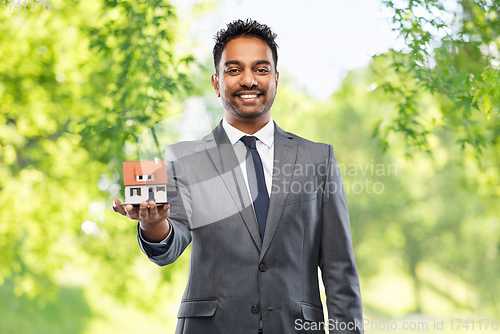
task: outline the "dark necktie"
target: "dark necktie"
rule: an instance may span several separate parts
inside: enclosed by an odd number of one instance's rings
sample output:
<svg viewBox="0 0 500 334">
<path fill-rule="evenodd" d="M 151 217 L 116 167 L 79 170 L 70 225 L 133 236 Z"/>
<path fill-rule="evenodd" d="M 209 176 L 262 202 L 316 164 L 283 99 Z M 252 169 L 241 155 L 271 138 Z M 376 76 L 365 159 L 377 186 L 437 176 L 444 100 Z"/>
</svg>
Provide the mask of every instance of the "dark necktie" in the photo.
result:
<svg viewBox="0 0 500 334">
<path fill-rule="evenodd" d="M 250 151 L 255 171 L 255 176 L 257 187 L 256 187 L 250 183 L 254 182 L 251 177 L 248 178 L 250 190 L 251 190 L 252 198 L 255 199 L 253 203 L 255 212 L 259 226 L 261 236 L 263 239 L 267 217 L 269 206 L 269 197 L 266 185 L 262 162 L 259 154 L 256 148 L 256 137 L 252 136 L 244 136 L 240 139 Z M 255 188 L 257 189 L 257 194 L 254 194 Z"/>
</svg>

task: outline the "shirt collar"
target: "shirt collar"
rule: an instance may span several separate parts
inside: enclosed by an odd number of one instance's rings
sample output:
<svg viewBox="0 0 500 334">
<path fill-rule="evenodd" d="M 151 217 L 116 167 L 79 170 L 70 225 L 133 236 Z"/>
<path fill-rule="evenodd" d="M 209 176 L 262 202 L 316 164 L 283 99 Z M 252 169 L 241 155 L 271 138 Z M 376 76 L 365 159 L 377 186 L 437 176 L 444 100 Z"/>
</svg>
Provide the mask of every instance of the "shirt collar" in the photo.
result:
<svg viewBox="0 0 500 334">
<path fill-rule="evenodd" d="M 269 121 L 265 126 L 255 133 L 251 135 L 257 138 L 267 146 L 268 146 L 270 149 L 274 141 L 274 124 L 272 116 Z M 249 135 L 234 127 L 227 122 L 225 117 L 222 122 L 222 125 L 232 145 L 239 141 L 242 136 Z"/>
</svg>

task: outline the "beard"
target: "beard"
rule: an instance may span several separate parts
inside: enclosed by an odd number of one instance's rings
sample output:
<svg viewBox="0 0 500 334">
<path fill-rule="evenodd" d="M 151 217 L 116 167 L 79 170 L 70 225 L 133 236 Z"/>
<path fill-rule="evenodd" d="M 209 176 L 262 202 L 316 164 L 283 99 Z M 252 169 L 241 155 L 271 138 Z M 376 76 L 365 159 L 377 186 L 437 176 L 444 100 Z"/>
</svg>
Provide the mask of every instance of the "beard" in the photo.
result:
<svg viewBox="0 0 500 334">
<path fill-rule="evenodd" d="M 253 119 L 258 118 L 267 112 L 271 108 L 264 105 L 261 108 L 254 112 L 246 113 L 241 110 L 235 105 L 234 104 L 227 101 L 223 101 L 224 110 L 225 109 L 231 112 L 231 113 L 239 118 L 249 119 Z"/>
<path fill-rule="evenodd" d="M 264 103 L 260 108 L 255 111 L 251 112 L 245 112 L 239 109 L 235 100 L 236 96 L 242 91 L 244 91 L 243 89 L 232 94 L 232 100 L 222 99 L 223 107 L 236 117 L 242 119 L 254 119 L 258 118 L 267 113 L 270 109 L 274 101 L 275 96 L 264 102 Z M 268 93 L 264 91 L 258 90 L 261 95 L 265 97 Z M 245 89 L 250 90 L 256 91 L 256 89 Z"/>
</svg>

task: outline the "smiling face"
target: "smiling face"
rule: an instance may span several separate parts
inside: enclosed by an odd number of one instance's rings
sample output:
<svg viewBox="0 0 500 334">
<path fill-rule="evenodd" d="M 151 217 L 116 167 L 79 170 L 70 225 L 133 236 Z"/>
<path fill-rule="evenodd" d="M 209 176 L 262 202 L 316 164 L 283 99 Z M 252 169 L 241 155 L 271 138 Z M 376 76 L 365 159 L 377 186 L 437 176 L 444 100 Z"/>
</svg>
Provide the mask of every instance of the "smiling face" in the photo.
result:
<svg viewBox="0 0 500 334">
<path fill-rule="evenodd" d="M 225 112 L 225 116 L 228 122 L 261 122 L 265 125 L 270 118 L 269 111 L 273 103 L 276 94 L 279 76 L 274 64 L 271 50 L 265 42 L 255 37 L 240 37 L 230 41 L 223 50 L 218 68 L 218 74 L 212 75 L 212 85 L 216 92 L 217 96 L 221 98 Z"/>
</svg>

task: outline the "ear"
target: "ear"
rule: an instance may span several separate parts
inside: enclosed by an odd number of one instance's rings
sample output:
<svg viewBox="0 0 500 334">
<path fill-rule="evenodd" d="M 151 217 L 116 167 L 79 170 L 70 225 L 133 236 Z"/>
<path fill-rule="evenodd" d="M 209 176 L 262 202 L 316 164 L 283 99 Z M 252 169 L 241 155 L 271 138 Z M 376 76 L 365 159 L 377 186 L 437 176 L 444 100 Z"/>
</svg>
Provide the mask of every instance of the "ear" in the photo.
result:
<svg viewBox="0 0 500 334">
<path fill-rule="evenodd" d="M 213 74 L 211 77 L 211 83 L 215 91 L 218 98 L 220 98 L 220 95 L 219 86 L 217 74 Z"/>
<path fill-rule="evenodd" d="M 279 79 L 279 73 L 280 72 L 276 71 L 276 87 L 278 87 Z"/>
</svg>

